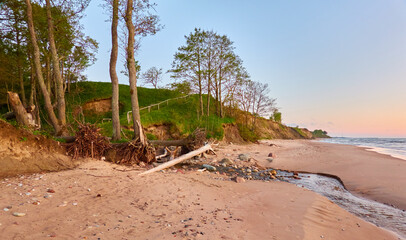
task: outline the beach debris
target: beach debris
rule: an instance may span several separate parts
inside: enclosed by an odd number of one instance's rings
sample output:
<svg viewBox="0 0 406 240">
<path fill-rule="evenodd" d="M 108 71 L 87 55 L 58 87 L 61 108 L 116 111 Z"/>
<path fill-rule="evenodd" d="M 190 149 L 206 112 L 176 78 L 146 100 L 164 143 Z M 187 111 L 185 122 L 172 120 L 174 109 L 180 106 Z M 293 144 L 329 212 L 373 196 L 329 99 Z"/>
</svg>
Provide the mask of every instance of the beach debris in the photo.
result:
<svg viewBox="0 0 406 240">
<path fill-rule="evenodd" d="M 246 180 L 242 177 L 240 177 L 236 176 L 236 177 L 231 178 L 231 180 L 236 182 L 237 183 L 244 183 L 245 181 Z"/>
<path fill-rule="evenodd" d="M 63 203 L 57 206 L 59 207 L 63 207 L 67 206 L 68 201 L 67 203 L 67 201 L 63 201 Z"/>
<path fill-rule="evenodd" d="M 275 158 L 276 158 L 276 154 L 275 154 L 271 152 L 271 153 L 268 154 L 268 157 Z"/>
<path fill-rule="evenodd" d="M 209 171 L 216 171 L 216 167 L 206 164 L 204 164 L 201 166 Z"/>
<path fill-rule="evenodd" d="M 274 159 L 272 158 L 267 158 L 266 160 L 271 163 L 272 163 Z"/>
<path fill-rule="evenodd" d="M 230 166 L 234 164 L 232 160 L 231 162 L 231 160 L 227 158 L 223 158 L 219 163 L 224 167 Z"/>
<path fill-rule="evenodd" d="M 94 124 L 84 123 L 86 124 L 79 123 L 78 130 L 75 135 L 75 141 L 68 148 L 68 154 L 72 156 L 73 159 L 77 159 L 80 157 L 88 158 L 89 157 L 100 159 L 104 155 L 107 150 L 111 148 L 110 143 L 107 137 L 106 137 L 99 133 L 101 129 Z"/>
<path fill-rule="evenodd" d="M 79 204 L 77 202 L 73 202 L 72 204 L 73 206 L 77 206 Z"/>
<path fill-rule="evenodd" d="M 148 174 L 165 169 L 166 168 L 173 166 L 181 162 L 189 159 L 193 157 L 201 154 L 212 149 L 210 144 L 208 144 L 198 149 L 183 155 L 179 157 L 160 165 L 161 166 L 156 167 L 139 174 L 140 175 L 144 175 Z"/>
<path fill-rule="evenodd" d="M 278 175 L 277 174 L 277 171 L 273 169 L 273 170 L 270 171 L 270 173 L 274 176 Z"/>
<path fill-rule="evenodd" d="M 14 211 L 12 215 L 16 217 L 22 217 L 26 215 L 26 213 L 15 212 Z"/>
<path fill-rule="evenodd" d="M 52 189 L 48 189 L 47 192 L 50 193 L 54 193 L 56 192 Z"/>
<path fill-rule="evenodd" d="M 130 142 L 122 144 L 117 147 L 116 152 L 120 156 L 116 159 L 115 163 L 119 164 L 130 165 L 139 164 L 139 166 L 152 163 L 156 161 L 155 156 L 155 149 L 151 143 L 144 144 L 138 138 Z"/>
<path fill-rule="evenodd" d="M 7 212 L 8 211 L 13 207 L 9 206 L 7 208 L 6 206 L 3 210 Z"/>
<path fill-rule="evenodd" d="M 247 154 L 240 154 L 238 155 L 238 159 L 240 159 L 242 161 L 248 161 L 249 157 L 249 155 Z"/>
</svg>

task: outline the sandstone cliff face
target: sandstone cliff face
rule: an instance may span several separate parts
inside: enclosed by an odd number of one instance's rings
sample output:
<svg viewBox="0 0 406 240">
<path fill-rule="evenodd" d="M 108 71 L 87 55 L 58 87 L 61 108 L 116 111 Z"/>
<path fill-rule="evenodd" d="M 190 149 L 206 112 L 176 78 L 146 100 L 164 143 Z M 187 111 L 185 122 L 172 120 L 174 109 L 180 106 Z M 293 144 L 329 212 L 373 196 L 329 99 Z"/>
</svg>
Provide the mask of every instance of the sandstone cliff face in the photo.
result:
<svg viewBox="0 0 406 240">
<path fill-rule="evenodd" d="M 261 139 L 313 139 L 312 132 L 305 128 L 297 128 L 289 127 L 280 123 L 268 119 L 260 118 L 255 119 L 249 115 L 247 120 L 245 115 L 239 115 L 236 119 L 236 123 L 247 123 L 252 124 L 255 120 L 256 126 L 254 130 L 256 135 Z"/>
</svg>

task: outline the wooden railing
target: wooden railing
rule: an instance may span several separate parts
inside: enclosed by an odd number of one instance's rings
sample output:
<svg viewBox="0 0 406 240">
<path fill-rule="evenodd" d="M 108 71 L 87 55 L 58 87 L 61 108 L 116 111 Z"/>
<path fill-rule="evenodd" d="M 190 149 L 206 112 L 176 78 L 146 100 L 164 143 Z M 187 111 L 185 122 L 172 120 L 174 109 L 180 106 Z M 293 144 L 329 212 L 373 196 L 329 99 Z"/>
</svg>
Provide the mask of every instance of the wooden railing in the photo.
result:
<svg viewBox="0 0 406 240">
<path fill-rule="evenodd" d="M 152 107 L 157 106 L 157 108 L 159 111 L 161 103 L 162 104 L 165 104 L 165 102 L 167 106 L 169 103 L 169 101 L 181 99 L 189 97 L 191 95 L 187 95 L 185 96 L 179 97 L 165 100 L 161 102 L 154 104 L 148 105 L 150 106 L 143 107 L 139 109 L 140 111 L 143 110 L 148 109 L 148 112 L 150 112 Z M 127 119 L 129 125 L 131 121 L 130 117 L 130 113 L 132 113 L 132 111 L 128 111 L 127 114 Z"/>
</svg>

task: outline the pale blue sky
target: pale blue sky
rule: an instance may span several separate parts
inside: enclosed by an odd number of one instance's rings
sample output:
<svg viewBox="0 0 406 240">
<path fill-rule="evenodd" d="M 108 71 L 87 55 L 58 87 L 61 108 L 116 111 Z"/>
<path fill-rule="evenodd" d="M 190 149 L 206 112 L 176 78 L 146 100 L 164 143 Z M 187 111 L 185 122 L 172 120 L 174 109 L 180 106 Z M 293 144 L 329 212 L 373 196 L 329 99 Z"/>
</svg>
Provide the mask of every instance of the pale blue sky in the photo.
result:
<svg viewBox="0 0 406 240">
<path fill-rule="evenodd" d="M 228 35 L 236 47 L 236 52 L 242 59 L 253 80 L 268 83 L 271 89 L 270 95 L 277 99 L 277 105 L 281 108 L 284 123 L 297 125 L 311 129 L 322 128 L 337 136 L 383 136 L 406 137 L 406 0 L 338 0 L 334 1 L 318 0 L 241 1 L 237 0 L 158 0 L 156 10 L 165 28 L 156 35 L 144 39 L 137 57 L 143 70 L 153 66 L 162 67 L 165 71 L 169 69 L 177 48 L 184 44 L 184 36 L 190 33 L 196 27 Z M 111 47 L 110 30 L 110 22 L 104 22 L 108 17 L 99 6 L 102 2 L 93 0 L 87 11 L 87 16 L 83 21 L 86 33 L 100 42 L 100 46 L 97 63 L 86 71 L 90 81 L 110 81 L 108 71 L 109 52 Z M 129 81 L 123 76 L 119 76 L 121 84 Z M 169 80 L 169 76 L 165 76 L 166 84 Z"/>
</svg>

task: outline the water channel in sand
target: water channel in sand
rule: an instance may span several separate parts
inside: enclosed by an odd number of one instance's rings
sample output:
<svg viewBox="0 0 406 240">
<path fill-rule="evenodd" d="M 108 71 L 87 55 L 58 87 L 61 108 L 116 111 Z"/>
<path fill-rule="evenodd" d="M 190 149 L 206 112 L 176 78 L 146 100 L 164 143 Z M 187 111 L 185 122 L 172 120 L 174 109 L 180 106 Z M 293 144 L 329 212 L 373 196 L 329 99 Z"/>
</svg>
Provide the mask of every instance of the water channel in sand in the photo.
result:
<svg viewBox="0 0 406 240">
<path fill-rule="evenodd" d="M 335 178 L 314 174 L 305 174 L 299 173 L 297 179 L 293 178 L 292 179 L 293 173 L 278 170 L 278 175 L 283 177 L 279 179 L 313 191 L 326 197 L 344 209 L 359 217 L 378 226 L 389 230 L 396 233 L 401 237 L 406 238 L 406 211 L 371 200 L 356 196 L 347 191 L 343 185 Z"/>
<path fill-rule="evenodd" d="M 261 171 L 253 171 L 248 168 L 218 167 L 218 171 L 226 173 L 234 172 L 232 174 L 252 180 L 262 180 L 269 181 L 273 178 L 277 178 L 275 180 L 287 182 L 308 189 L 326 197 L 347 211 L 375 225 L 389 230 L 395 233 L 401 238 L 406 239 L 406 211 L 368 199 L 356 196 L 347 191 L 342 183 L 337 178 L 317 174 L 305 173 L 296 173 L 296 177 L 294 173 L 282 170 L 273 169 L 269 169 Z M 273 170 L 275 170 L 274 175 L 273 177 L 272 175 Z"/>
</svg>

